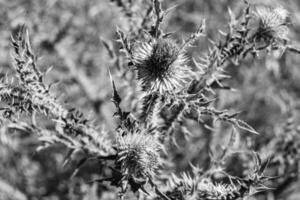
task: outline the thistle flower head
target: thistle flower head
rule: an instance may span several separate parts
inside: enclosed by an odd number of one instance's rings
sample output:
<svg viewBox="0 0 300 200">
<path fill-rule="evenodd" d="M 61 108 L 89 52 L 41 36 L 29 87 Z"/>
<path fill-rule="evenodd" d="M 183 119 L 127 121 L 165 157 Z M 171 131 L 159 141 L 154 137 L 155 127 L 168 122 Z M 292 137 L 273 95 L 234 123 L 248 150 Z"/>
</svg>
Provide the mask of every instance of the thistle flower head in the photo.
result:
<svg viewBox="0 0 300 200">
<path fill-rule="evenodd" d="M 121 171 L 123 175 L 131 176 L 135 178 L 144 179 L 150 176 L 153 176 L 159 165 L 160 161 L 160 151 L 161 147 L 158 140 L 155 136 L 145 133 L 138 133 L 134 133 L 125 135 L 126 136 L 121 136 L 117 138 L 117 143 L 118 157 L 117 161 L 121 166 Z"/>
<path fill-rule="evenodd" d="M 168 181 L 168 190 L 166 193 L 169 198 L 172 199 L 182 200 L 187 199 L 192 200 L 196 199 L 197 180 L 193 178 L 188 174 L 186 173 L 184 173 L 180 176 L 182 177 L 175 176 L 177 175 L 172 174 L 171 178 Z"/>
<path fill-rule="evenodd" d="M 140 82 L 143 91 L 153 91 L 161 93 L 175 93 L 178 91 L 180 91 L 187 82 L 190 77 L 190 70 L 186 65 L 187 60 L 184 54 L 172 40 L 168 39 L 157 39 L 152 42 L 148 43 L 142 43 L 136 46 L 133 51 L 132 57 L 133 63 L 137 72 L 137 78 Z"/>
<path fill-rule="evenodd" d="M 282 7 L 275 7 L 275 8 L 264 6 L 258 6 L 260 7 L 256 7 L 255 14 L 258 20 L 259 25 L 257 33 L 258 37 L 267 40 L 287 40 L 287 37 L 289 30 L 287 26 L 288 11 Z"/>
<path fill-rule="evenodd" d="M 239 192 L 239 188 L 233 185 L 229 185 L 217 183 L 217 184 L 212 183 L 212 181 L 208 179 L 204 179 L 200 181 L 197 186 L 198 198 L 201 199 L 206 199 L 210 200 L 215 199 L 227 199 L 229 200 L 234 199 L 238 199 L 239 197 L 243 197 L 243 194 Z"/>
</svg>

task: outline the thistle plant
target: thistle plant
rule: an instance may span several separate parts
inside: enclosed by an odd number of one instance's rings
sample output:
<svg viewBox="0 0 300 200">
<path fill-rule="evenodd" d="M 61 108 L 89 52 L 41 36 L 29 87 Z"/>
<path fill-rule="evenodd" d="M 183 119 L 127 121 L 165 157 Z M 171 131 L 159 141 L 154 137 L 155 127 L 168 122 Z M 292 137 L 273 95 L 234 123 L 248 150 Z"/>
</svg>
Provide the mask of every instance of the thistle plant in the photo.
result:
<svg viewBox="0 0 300 200">
<path fill-rule="evenodd" d="M 248 40 L 242 38 L 248 34 L 247 29 L 250 14 L 249 5 L 245 10 L 241 20 L 240 24 L 231 24 L 225 43 L 215 47 L 209 50 L 209 55 L 205 58 L 203 63 L 196 62 L 196 71 L 186 67 L 183 63 L 187 63 L 187 59 L 180 59 L 180 51 L 169 47 L 174 45 L 163 45 L 168 43 L 163 42 L 162 48 L 158 44 L 159 41 L 170 41 L 165 39 L 166 36 L 157 24 L 161 23 L 163 18 L 155 23 L 156 30 L 151 29 L 149 32 L 151 40 L 157 41 L 151 49 L 152 43 L 139 47 L 139 45 L 132 44 L 120 29 L 118 32 L 119 37 L 127 56 L 132 63 L 134 68 L 137 72 L 137 79 L 146 94 L 143 101 L 143 109 L 141 113 L 141 119 L 151 119 L 155 121 L 162 121 L 155 118 L 161 118 L 164 124 L 169 126 L 160 127 L 158 124 L 152 124 L 160 130 L 166 130 L 167 134 L 162 133 L 163 137 L 174 132 L 174 123 L 181 123 L 183 118 L 192 119 L 200 123 L 202 115 L 212 116 L 222 121 L 228 122 L 237 127 L 255 133 L 255 130 L 246 123 L 235 118 L 236 113 L 228 113 L 211 107 L 214 98 L 209 94 L 214 93 L 212 86 L 216 84 L 220 88 L 227 89 L 221 84 L 221 80 L 227 77 L 224 73 L 223 64 L 225 60 L 246 52 L 244 46 Z M 184 50 L 191 46 L 199 37 L 204 36 L 204 31 L 205 25 L 204 20 L 197 31 L 184 41 L 181 48 Z M 159 1 L 154 1 L 153 6 L 155 10 L 156 19 L 159 19 L 163 12 Z M 164 110 L 170 109 L 177 106 L 181 108 L 175 113 L 170 113 L 170 116 L 161 116 Z M 189 133 L 188 129 L 184 127 L 185 133 Z M 163 70 L 156 70 L 159 65 Z M 156 55 L 156 51 L 162 54 Z M 168 118 L 173 121 L 164 120 Z M 177 69 L 173 72 L 172 68 Z M 172 93 L 166 92 L 171 90 Z M 157 56 L 154 60 L 153 56 Z M 169 65 L 170 61 L 173 65 Z M 159 111 L 155 113 L 155 109 Z M 157 80 L 153 79 L 154 76 Z"/>
<path fill-rule="evenodd" d="M 36 60 L 30 45 L 28 32 L 24 33 L 26 29 L 23 25 L 19 31 L 16 39 L 12 37 L 12 45 L 14 49 L 13 56 L 18 79 L 15 82 L 9 83 L 8 80 L 3 80 L 0 91 L 1 101 L 6 103 L 8 107 L 2 108 L 3 116 L 13 123 L 17 123 L 17 119 L 12 115 L 18 114 L 20 119 L 20 114 L 24 113 L 33 117 L 32 124 L 22 124 L 19 129 L 28 132 L 34 133 L 40 136 L 40 140 L 44 142 L 44 147 L 48 147 L 50 144 L 61 143 L 66 145 L 71 150 L 68 156 L 71 156 L 73 152 L 81 151 L 90 156 L 100 156 L 107 155 L 113 151 L 111 147 L 109 142 L 104 139 L 105 133 L 102 134 L 97 131 L 80 112 L 75 109 L 67 109 L 56 99 L 54 95 L 50 93 L 50 87 L 44 83 L 44 77 L 41 72 L 37 69 Z M 34 117 L 36 113 L 43 115 L 50 119 L 54 120 L 58 125 L 54 133 L 50 131 L 38 128 Z"/>
<path fill-rule="evenodd" d="M 242 198 L 246 196 L 251 195 L 251 193 L 261 189 L 267 189 L 262 183 L 269 178 L 263 175 L 267 162 L 263 164 L 259 157 L 255 157 L 255 169 L 246 177 L 241 178 L 229 176 L 227 178 L 229 179 L 229 183 L 217 183 L 212 180 L 211 175 L 199 173 L 199 169 L 193 171 L 192 175 L 184 173 L 180 177 L 173 174 L 168 182 L 168 191 L 166 192 L 167 196 L 171 199 L 196 199 L 194 200 L 203 199 L 207 199 L 211 200 L 216 199 L 221 199 L 230 200 Z"/>
<path fill-rule="evenodd" d="M 94 187 L 94 196 L 89 194 L 87 198 L 110 199 L 105 196 L 105 191 L 115 193 L 111 199 L 168 200 L 215 200 L 260 199 L 256 195 L 277 199 L 283 194 L 287 187 L 299 180 L 299 131 L 296 124 L 297 108 L 292 100 L 287 104 L 289 116 L 285 125 L 270 131 L 272 139 L 268 139 L 269 129 L 257 129 L 246 122 L 249 117 L 247 113 L 240 116 L 237 103 L 227 109 L 224 93 L 231 97 L 231 93 L 234 89 L 233 84 L 243 71 L 243 63 L 248 61 L 255 62 L 270 52 L 280 50 L 282 55 L 299 52 L 290 42 L 289 12 L 283 7 L 254 6 L 245 0 L 244 8 L 238 16 L 229 8 L 229 22 L 226 30 L 219 30 L 219 38 L 210 37 L 206 27 L 209 23 L 203 18 L 196 30 L 180 43 L 175 34 L 165 32 L 163 25 L 167 15 L 177 6 L 164 10 L 161 0 L 153 0 L 144 4 L 140 1 L 117 0 L 111 2 L 121 10 L 125 26 L 117 28 L 117 42 L 110 42 L 101 36 L 100 40 L 108 54 L 111 103 L 115 106 L 106 110 L 96 109 L 96 123 L 82 112 L 83 108 L 78 108 L 62 101 L 52 87 L 45 80 L 50 69 L 45 73 L 41 71 L 30 41 L 29 32 L 25 26 L 20 26 L 16 34 L 11 37 L 13 68 L 15 72 L 13 80 L 8 79 L 9 73 L 0 82 L 0 95 L 1 107 L 0 152 L 17 151 L 19 143 L 14 142 L 9 134 L 14 131 L 19 134 L 18 142 L 24 137 L 32 137 L 36 140 L 34 147 L 40 153 L 63 147 L 65 155 L 59 157 L 64 170 L 69 164 L 72 170 L 67 176 L 68 198 L 76 198 L 76 187 L 72 182 L 78 178 L 82 187 Z M 50 45 L 50 49 L 65 61 L 72 80 L 66 80 L 68 84 L 81 88 L 94 107 L 106 98 L 99 100 L 89 79 L 93 69 L 88 68 L 76 71 L 76 66 L 85 62 L 74 62 L 68 58 L 68 52 L 59 43 L 78 42 L 74 39 L 63 41 L 72 31 L 77 22 L 70 18 L 63 29 L 58 31 L 53 40 L 42 40 L 41 46 Z M 206 40 L 211 43 L 203 56 L 196 57 L 189 54 L 200 40 Z M 92 15 L 100 11 L 96 7 L 91 9 L 87 6 L 85 15 Z M 259 137 L 265 139 L 261 144 L 251 144 Z M 108 130 L 104 129 L 108 118 L 113 118 L 113 123 L 108 123 Z M 83 198 L 83 194 L 78 190 L 78 198 Z M 26 190 L 20 190 L 21 195 L 26 195 Z M 82 56 L 91 65 L 92 61 Z M 188 163 L 178 164 L 186 159 Z M 81 47 L 84 52 L 87 47 Z M 108 117 L 106 111 L 111 111 Z M 119 45 L 120 51 L 116 50 Z"/>
</svg>

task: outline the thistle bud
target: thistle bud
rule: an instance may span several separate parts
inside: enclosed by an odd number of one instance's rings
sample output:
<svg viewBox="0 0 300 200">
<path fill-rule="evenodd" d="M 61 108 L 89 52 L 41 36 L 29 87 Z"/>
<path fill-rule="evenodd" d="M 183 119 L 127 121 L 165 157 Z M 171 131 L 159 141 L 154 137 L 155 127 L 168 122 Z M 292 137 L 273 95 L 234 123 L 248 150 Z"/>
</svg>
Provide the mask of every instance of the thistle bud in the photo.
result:
<svg viewBox="0 0 300 200">
<path fill-rule="evenodd" d="M 124 136 L 118 137 L 117 144 L 118 153 L 118 157 L 117 161 L 121 167 L 121 171 L 123 175 L 129 176 L 140 179 L 145 179 L 150 176 L 153 176 L 159 165 L 160 161 L 160 145 L 157 139 L 152 135 L 147 134 L 143 133 L 135 133 L 133 134 L 128 134 Z"/>
</svg>

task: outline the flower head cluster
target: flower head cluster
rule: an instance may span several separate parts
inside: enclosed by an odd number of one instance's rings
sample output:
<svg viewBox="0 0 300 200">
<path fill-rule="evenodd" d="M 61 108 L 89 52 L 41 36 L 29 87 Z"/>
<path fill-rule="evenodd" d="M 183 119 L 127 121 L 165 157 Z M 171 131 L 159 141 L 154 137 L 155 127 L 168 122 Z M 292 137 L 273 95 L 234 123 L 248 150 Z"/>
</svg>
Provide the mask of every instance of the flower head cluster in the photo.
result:
<svg viewBox="0 0 300 200">
<path fill-rule="evenodd" d="M 158 140 L 155 136 L 145 133 L 136 133 L 136 132 L 132 134 L 128 134 L 124 136 L 117 137 L 117 142 L 118 156 L 117 161 L 120 165 L 122 174 L 129 177 L 134 178 L 141 179 L 145 179 L 150 176 L 151 178 L 155 172 L 158 168 L 160 163 L 160 153 L 161 147 Z"/>
<path fill-rule="evenodd" d="M 257 18 L 259 25 L 258 24 L 258 29 L 256 33 L 256 37 L 259 39 L 262 39 L 266 41 L 271 41 L 278 40 L 276 41 L 286 40 L 289 32 L 287 25 L 288 11 L 280 6 L 275 8 L 264 6 L 258 6 L 255 11 L 255 15 Z"/>
<path fill-rule="evenodd" d="M 141 84 L 143 91 L 153 91 L 161 93 L 174 93 L 181 90 L 190 78 L 190 69 L 186 65 L 187 60 L 184 54 L 172 40 L 168 39 L 157 39 L 149 43 L 142 43 L 136 46 L 133 51 L 132 56 L 132 60 L 134 65 L 137 72 L 137 77 Z"/>
</svg>

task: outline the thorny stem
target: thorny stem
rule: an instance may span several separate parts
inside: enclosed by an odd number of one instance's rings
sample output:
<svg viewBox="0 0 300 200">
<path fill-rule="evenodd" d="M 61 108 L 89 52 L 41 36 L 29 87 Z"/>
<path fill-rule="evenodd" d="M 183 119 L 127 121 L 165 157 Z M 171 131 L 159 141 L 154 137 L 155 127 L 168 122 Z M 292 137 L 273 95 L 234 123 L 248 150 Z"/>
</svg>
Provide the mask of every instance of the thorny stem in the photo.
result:
<svg viewBox="0 0 300 200">
<path fill-rule="evenodd" d="M 155 10 L 156 19 L 154 31 L 154 37 L 157 38 L 158 38 L 160 33 L 159 32 L 159 28 L 161 23 L 163 19 L 163 16 L 161 6 L 161 2 L 160 4 L 159 0 L 154 0 L 153 2 L 154 12 Z"/>
</svg>

